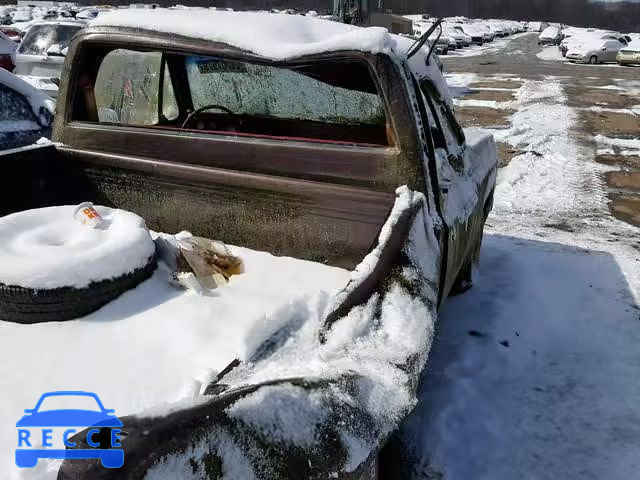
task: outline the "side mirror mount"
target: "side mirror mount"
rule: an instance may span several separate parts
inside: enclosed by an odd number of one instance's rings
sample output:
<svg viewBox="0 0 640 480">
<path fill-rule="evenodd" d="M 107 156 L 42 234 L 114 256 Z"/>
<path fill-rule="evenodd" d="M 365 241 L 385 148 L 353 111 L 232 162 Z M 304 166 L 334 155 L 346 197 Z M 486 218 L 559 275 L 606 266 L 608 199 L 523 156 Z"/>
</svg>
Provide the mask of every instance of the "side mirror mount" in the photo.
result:
<svg viewBox="0 0 640 480">
<path fill-rule="evenodd" d="M 26 409 L 25 408 L 24 413 L 29 414 L 30 414 L 34 413 L 34 409 Z"/>
</svg>

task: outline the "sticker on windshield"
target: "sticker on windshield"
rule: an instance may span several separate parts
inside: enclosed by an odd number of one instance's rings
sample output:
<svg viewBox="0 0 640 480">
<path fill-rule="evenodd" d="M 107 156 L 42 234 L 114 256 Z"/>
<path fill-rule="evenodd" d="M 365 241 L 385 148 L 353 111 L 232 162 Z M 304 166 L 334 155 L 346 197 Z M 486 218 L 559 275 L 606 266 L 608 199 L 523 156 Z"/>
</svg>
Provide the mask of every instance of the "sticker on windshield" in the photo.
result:
<svg viewBox="0 0 640 480">
<path fill-rule="evenodd" d="M 115 415 L 113 409 L 106 409 L 96 393 L 81 391 L 55 391 L 44 393 L 40 398 L 33 409 L 25 409 L 25 414 L 16 424 L 17 430 L 17 446 L 15 454 L 15 464 L 22 469 L 35 467 L 39 459 L 99 459 L 105 468 L 120 468 L 124 462 L 124 453 L 121 447 L 121 422 Z M 88 448 L 81 448 L 77 445 L 83 441 Z M 83 408 L 72 408 L 80 403 Z"/>
</svg>

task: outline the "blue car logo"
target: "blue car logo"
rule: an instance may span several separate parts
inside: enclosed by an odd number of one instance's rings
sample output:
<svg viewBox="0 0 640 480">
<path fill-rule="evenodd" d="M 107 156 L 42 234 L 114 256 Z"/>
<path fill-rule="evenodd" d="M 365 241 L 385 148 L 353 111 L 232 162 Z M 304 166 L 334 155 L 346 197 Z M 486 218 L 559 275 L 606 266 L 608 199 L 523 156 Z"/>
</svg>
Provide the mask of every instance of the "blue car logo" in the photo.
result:
<svg viewBox="0 0 640 480">
<path fill-rule="evenodd" d="M 105 409 L 97 394 L 83 391 L 56 391 L 44 393 L 40 398 L 33 409 L 25 409 L 25 415 L 15 424 L 18 428 L 18 447 L 16 451 L 15 461 L 17 466 L 23 468 L 30 468 L 35 466 L 40 458 L 55 459 L 100 459 L 103 466 L 107 468 L 120 468 L 124 462 L 124 453 L 119 442 L 122 424 L 111 409 Z M 67 448 L 62 449 L 44 448 L 32 448 L 32 442 L 38 442 L 36 430 L 41 429 L 42 447 L 53 447 L 53 427 L 92 427 L 87 433 L 86 441 L 89 446 L 94 447 L 87 449 L 75 449 L 76 443 L 71 441 L 69 437 L 77 432 L 74 428 L 68 428 L 62 435 L 62 441 Z M 94 410 L 74 409 L 65 409 L 45 410 L 41 409 L 43 401 L 48 398 L 64 396 L 71 397 L 88 397 L 96 402 L 98 409 Z M 97 439 L 102 428 L 110 428 L 110 448 L 100 448 L 101 444 Z"/>
</svg>

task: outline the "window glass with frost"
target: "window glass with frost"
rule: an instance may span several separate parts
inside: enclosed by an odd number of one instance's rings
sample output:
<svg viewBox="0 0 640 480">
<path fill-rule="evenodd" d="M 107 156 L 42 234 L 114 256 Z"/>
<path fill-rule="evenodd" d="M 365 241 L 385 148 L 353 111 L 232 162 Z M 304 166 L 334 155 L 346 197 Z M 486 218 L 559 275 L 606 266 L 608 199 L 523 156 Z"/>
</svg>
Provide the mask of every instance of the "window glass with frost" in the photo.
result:
<svg viewBox="0 0 640 480">
<path fill-rule="evenodd" d="M 244 114 L 260 117 L 273 117 L 317 121 L 331 123 L 360 124 L 384 124 L 385 117 L 382 103 L 378 94 L 344 88 L 327 83 L 307 72 L 302 73 L 293 68 L 273 66 L 194 56 L 187 59 L 187 72 L 195 109 L 208 105 L 216 104 L 230 109 L 234 114 Z"/>
<path fill-rule="evenodd" d="M 123 49 L 116 49 L 107 54 L 101 64 L 97 75 L 94 88 L 99 122 L 116 123 L 130 125 L 154 125 L 158 123 L 158 108 L 160 73 L 162 64 L 162 52 L 140 52 Z M 166 65 L 164 65 L 162 105 L 162 113 L 166 119 L 172 120 L 178 116 L 178 110 L 170 77 Z"/>
</svg>

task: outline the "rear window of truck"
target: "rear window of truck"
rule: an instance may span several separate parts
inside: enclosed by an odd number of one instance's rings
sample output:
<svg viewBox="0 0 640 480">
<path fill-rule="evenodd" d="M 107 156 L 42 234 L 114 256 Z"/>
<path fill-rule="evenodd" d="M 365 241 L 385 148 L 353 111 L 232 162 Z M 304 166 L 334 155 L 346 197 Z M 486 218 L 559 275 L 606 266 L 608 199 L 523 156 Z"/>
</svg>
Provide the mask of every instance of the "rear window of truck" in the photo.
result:
<svg viewBox="0 0 640 480">
<path fill-rule="evenodd" d="M 391 142 L 384 104 L 367 64 L 359 59 L 314 61 L 310 63 L 285 65 L 254 62 L 209 56 L 115 49 L 94 57 L 94 67 L 82 72 L 76 80 L 76 100 L 73 111 L 74 120 L 120 125 L 176 130 L 215 135 L 255 136 L 286 140 L 340 142 L 370 146 L 388 146 Z"/>
</svg>

